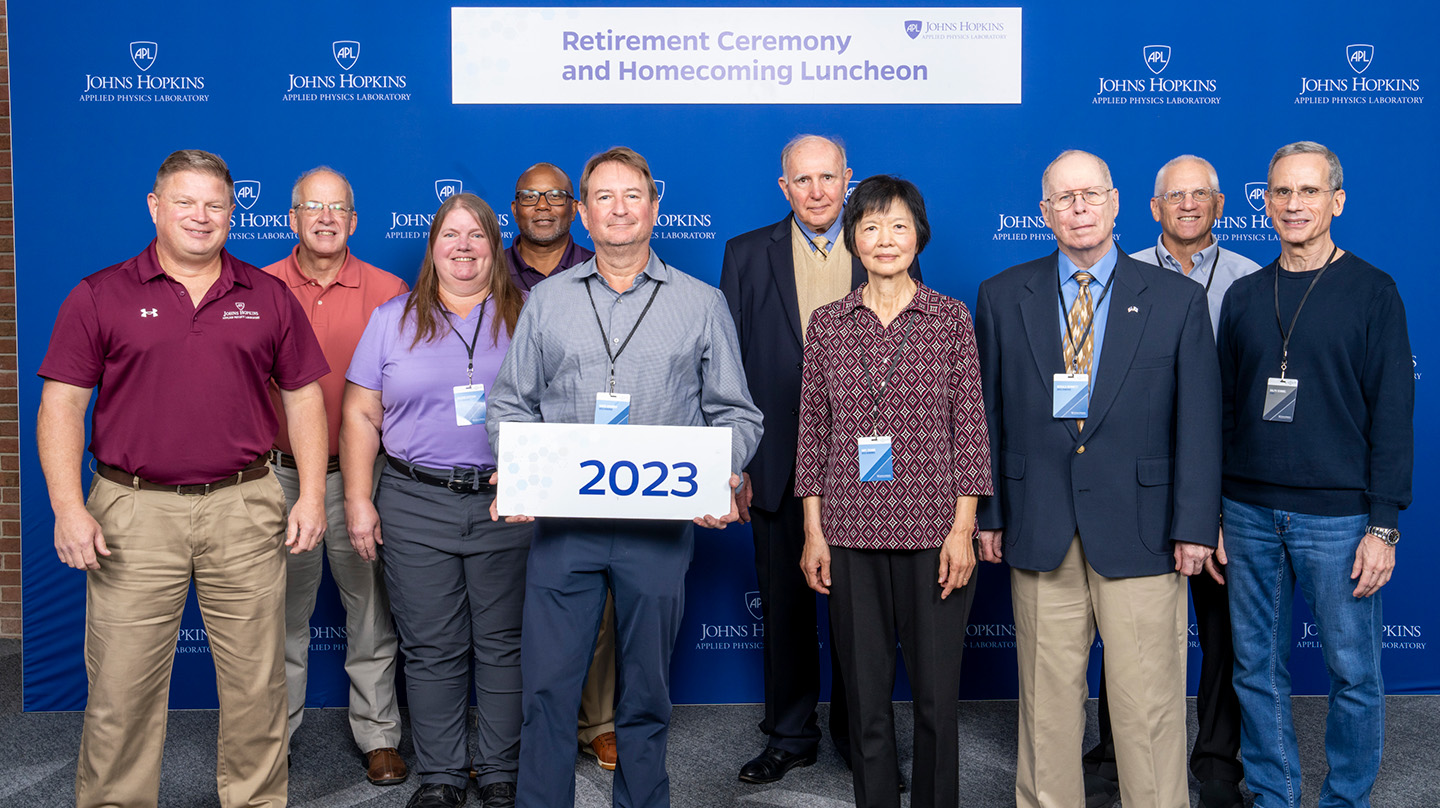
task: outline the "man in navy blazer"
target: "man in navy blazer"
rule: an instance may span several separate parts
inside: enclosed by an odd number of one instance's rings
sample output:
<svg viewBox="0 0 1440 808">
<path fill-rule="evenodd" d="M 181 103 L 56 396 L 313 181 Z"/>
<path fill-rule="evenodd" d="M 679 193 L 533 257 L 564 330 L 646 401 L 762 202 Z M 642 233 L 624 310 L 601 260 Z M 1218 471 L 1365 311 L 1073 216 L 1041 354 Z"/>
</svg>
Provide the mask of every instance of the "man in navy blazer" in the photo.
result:
<svg viewBox="0 0 1440 808">
<path fill-rule="evenodd" d="M 1179 275 L 1133 260 L 1115 246 L 1111 235 L 1120 200 L 1105 162 L 1087 152 L 1065 151 L 1042 176 L 1042 214 L 1058 240 L 1059 252 L 1009 269 L 980 285 L 976 325 L 997 493 L 980 507 L 981 558 L 1010 562 L 1020 684 L 1020 709 L 1016 796 L 1019 808 L 1084 805 L 1081 763 L 1088 654 L 1097 626 L 1103 638 L 1122 804 L 1175 808 L 1188 806 L 1185 715 L 1186 577 L 1200 572 L 1217 541 L 1221 452 L 1218 366 L 1204 288 Z M 1065 376 L 1064 339 L 1078 346 L 1091 341 L 1064 334 L 1081 287 L 1087 282 L 1093 306 L 1093 355 L 1085 417 L 1055 418 L 1058 376 Z"/>
<path fill-rule="evenodd" d="M 736 494 L 741 521 L 752 521 L 764 627 L 765 716 L 761 728 L 770 736 L 765 751 L 741 767 L 740 781 L 763 784 L 780 780 L 789 769 L 814 763 L 820 735 L 815 710 L 820 690 L 815 593 L 807 586 L 799 563 L 804 540 L 801 502 L 793 495 L 804 333 L 811 311 L 842 297 L 865 281 L 866 273 L 859 260 L 846 251 L 840 234 L 843 206 L 850 177 L 843 146 L 833 139 L 801 134 L 782 149 L 780 186 L 793 211 L 782 220 L 731 239 L 726 245 L 720 283 L 737 328 L 746 375 L 754 401 L 764 414 L 765 434 Z M 831 737 L 842 757 L 849 761 L 848 715 L 838 669 L 832 657 Z M 920 280 L 918 260 L 910 273 Z"/>
</svg>

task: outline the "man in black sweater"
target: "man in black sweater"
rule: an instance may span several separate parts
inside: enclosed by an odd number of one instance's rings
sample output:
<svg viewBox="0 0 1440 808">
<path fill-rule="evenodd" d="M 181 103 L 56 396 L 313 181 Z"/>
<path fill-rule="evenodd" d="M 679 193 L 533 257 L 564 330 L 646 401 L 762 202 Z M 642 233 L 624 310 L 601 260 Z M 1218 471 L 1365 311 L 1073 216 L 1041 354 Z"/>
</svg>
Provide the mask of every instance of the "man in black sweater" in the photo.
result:
<svg viewBox="0 0 1440 808">
<path fill-rule="evenodd" d="M 1326 735 L 1328 773 L 1322 789 L 1322 805 L 1368 806 L 1383 747 L 1384 694 L 1380 666 L 1382 628 L 1380 592 L 1394 568 L 1398 514 L 1412 499 L 1414 379 L 1404 308 L 1392 277 L 1332 243 L 1329 226 L 1345 207 L 1340 160 L 1323 145 L 1306 141 L 1283 146 L 1270 161 L 1266 209 L 1281 240 L 1282 254 L 1269 267 L 1235 282 L 1225 300 L 1219 328 L 1225 446 L 1221 562 L 1226 562 L 1236 655 L 1234 683 L 1242 705 L 1242 750 L 1247 784 L 1263 808 L 1300 805 L 1300 765 L 1290 705 L 1289 651 L 1292 608 L 1297 580 L 1314 616 L 1332 684 Z"/>
</svg>

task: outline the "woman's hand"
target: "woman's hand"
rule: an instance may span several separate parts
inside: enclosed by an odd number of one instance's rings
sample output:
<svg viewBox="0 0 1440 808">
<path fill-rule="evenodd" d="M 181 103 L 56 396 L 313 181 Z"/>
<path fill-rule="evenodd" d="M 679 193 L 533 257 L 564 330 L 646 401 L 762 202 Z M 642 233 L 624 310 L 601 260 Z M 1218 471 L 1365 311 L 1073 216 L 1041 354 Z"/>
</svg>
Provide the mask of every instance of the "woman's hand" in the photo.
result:
<svg viewBox="0 0 1440 808">
<path fill-rule="evenodd" d="M 345 506 L 345 519 L 350 541 L 356 553 L 364 560 L 374 562 L 378 556 L 376 547 L 383 544 L 380 521 L 373 501 L 367 498 L 346 499 Z"/>
<path fill-rule="evenodd" d="M 974 571 L 977 563 L 973 543 L 973 531 L 952 529 L 941 545 L 939 559 L 938 582 L 942 587 L 941 600 L 945 599 L 956 589 L 966 585 Z"/>
<path fill-rule="evenodd" d="M 830 594 L 829 587 L 831 583 L 830 570 L 830 549 L 817 529 L 814 538 L 807 532 L 800 565 L 805 576 L 807 584 L 811 589 L 822 594 Z"/>
</svg>

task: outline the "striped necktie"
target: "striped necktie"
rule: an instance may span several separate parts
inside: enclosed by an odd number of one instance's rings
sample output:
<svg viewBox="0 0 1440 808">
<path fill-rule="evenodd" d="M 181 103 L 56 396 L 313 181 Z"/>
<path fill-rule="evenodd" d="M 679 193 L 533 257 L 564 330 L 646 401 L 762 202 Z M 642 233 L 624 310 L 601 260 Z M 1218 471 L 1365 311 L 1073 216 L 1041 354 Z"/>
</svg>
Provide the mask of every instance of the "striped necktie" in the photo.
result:
<svg viewBox="0 0 1440 808">
<path fill-rule="evenodd" d="M 1069 338 L 1064 342 L 1063 349 L 1066 372 L 1090 373 L 1094 343 L 1094 328 L 1091 324 L 1094 316 L 1093 303 L 1089 288 L 1093 275 L 1084 271 L 1078 271 L 1073 276 L 1079 284 L 1079 291 L 1068 313 L 1067 323 Z M 1077 419 L 1077 429 L 1083 430 L 1084 419 Z M 1079 350 L 1078 358 L 1075 351 L 1077 345 Z"/>
</svg>

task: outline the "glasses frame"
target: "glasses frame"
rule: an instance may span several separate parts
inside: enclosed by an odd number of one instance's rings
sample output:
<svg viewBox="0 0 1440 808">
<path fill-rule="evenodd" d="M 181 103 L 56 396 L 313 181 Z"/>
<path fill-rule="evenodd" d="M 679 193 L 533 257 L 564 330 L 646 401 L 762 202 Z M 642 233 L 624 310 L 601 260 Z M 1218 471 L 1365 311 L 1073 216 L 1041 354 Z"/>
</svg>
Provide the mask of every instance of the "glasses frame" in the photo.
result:
<svg viewBox="0 0 1440 808">
<path fill-rule="evenodd" d="M 574 199 L 573 193 L 559 189 L 554 189 L 542 192 L 531 189 L 516 190 L 515 197 L 516 203 L 523 207 L 533 207 L 539 204 L 540 198 L 544 197 L 547 203 L 552 207 L 562 205 Z M 526 194 L 535 194 L 532 200 L 527 202 Z M 557 194 L 563 196 L 558 201 L 550 197 Z"/>
<path fill-rule="evenodd" d="M 1113 187 L 1103 188 L 1097 186 L 1076 191 L 1066 191 L 1055 194 L 1043 200 L 1055 211 L 1062 211 L 1071 208 L 1077 198 L 1083 197 L 1086 204 L 1096 206 L 1104 205 L 1109 199 L 1111 194 L 1115 189 Z M 1069 199 L 1062 203 L 1057 200 Z M 1091 199 L 1092 195 L 1099 198 Z"/>
<path fill-rule="evenodd" d="M 1191 197 L 1198 203 L 1204 204 L 1213 200 L 1220 195 L 1219 189 L 1206 187 L 1186 191 L 1172 190 L 1156 196 L 1155 198 L 1171 206 L 1177 206 L 1183 203 L 1187 197 Z M 1203 199 L 1199 194 L 1205 194 Z"/>
<path fill-rule="evenodd" d="M 1333 194 L 1341 190 L 1340 188 L 1330 188 L 1326 189 L 1310 188 L 1293 189 L 1284 187 L 1277 189 L 1266 189 L 1266 196 L 1282 203 L 1288 202 L 1293 195 L 1303 203 L 1310 204 L 1316 203 L 1324 194 Z"/>
<path fill-rule="evenodd" d="M 298 211 L 303 214 L 317 215 L 326 210 L 341 216 L 348 216 L 355 210 L 342 203 L 322 203 L 315 200 L 308 200 L 292 206 L 292 210 Z"/>
</svg>

